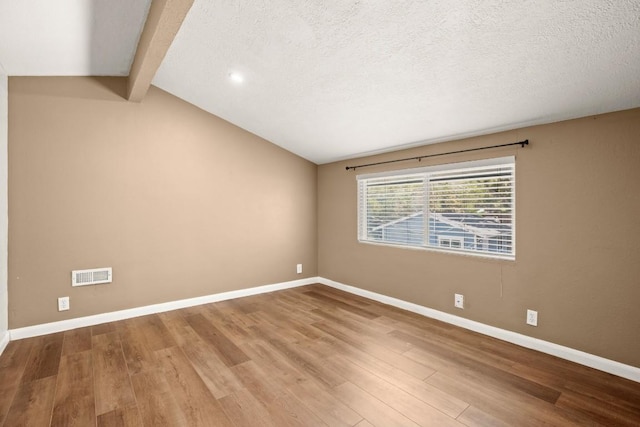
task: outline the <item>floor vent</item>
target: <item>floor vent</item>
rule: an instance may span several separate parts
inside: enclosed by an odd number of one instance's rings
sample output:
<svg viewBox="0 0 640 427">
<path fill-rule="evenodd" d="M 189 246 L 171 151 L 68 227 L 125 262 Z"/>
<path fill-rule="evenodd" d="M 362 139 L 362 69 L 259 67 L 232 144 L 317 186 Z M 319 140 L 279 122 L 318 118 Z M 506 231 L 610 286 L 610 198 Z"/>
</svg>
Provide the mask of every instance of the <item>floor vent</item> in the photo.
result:
<svg viewBox="0 0 640 427">
<path fill-rule="evenodd" d="M 82 270 L 76 270 L 72 271 L 72 286 L 82 286 L 99 284 L 110 283 L 112 282 L 112 268 L 110 267 L 108 268 L 102 268 Z"/>
</svg>

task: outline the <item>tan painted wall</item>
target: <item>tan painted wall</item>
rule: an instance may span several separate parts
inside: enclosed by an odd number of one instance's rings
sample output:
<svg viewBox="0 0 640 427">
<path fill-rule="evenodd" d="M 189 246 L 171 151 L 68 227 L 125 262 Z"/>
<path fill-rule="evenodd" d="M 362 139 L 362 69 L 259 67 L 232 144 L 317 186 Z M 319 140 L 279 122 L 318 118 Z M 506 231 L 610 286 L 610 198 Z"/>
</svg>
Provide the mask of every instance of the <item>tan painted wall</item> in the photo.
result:
<svg viewBox="0 0 640 427">
<path fill-rule="evenodd" d="M 640 295 L 640 109 L 581 119 L 326 165 L 318 167 L 154 87 L 141 104 L 124 102 L 125 79 L 10 77 L 9 88 L 9 329 L 305 277 L 321 276 L 640 367 L 640 312 L 637 308 Z M 422 161 L 425 165 L 515 154 L 517 158 L 517 261 L 501 261 L 357 243 L 356 173 L 344 171 L 344 165 L 517 141 L 527 138 L 532 142 L 530 147 L 502 149 Z M 69 286 L 71 269 L 113 266 L 113 284 L 76 288 Z M 524 323 L 526 308 L 539 310 L 539 325 L 536 329 Z M 56 297 L 71 296 L 71 311 L 59 313 L 56 309 Z M 391 166 L 362 169 L 359 173 L 417 166 L 414 161 Z M 454 292 L 465 294 L 465 310 L 452 308 Z M 295 263 L 304 262 L 305 274 L 295 275 Z"/>
<path fill-rule="evenodd" d="M 185 298 L 317 276 L 316 165 L 300 158 L 152 86 L 142 104 L 124 101 L 125 79 L 62 77 L 29 78 L 9 77 L 9 329 Z M 113 284 L 71 288 L 70 270 L 113 266 Z M 57 296 L 70 297 L 71 311 L 57 313 Z M 295 275 L 295 263 L 304 263 L 304 275 Z"/>
<path fill-rule="evenodd" d="M 323 277 L 566 346 L 635 366 L 640 367 L 640 208 L 640 108 L 622 112 L 524 129 L 321 166 L 318 171 L 318 199 L 319 273 Z M 531 140 L 530 147 L 501 149 L 422 160 L 425 165 L 516 154 L 516 261 L 512 262 L 357 243 L 356 174 L 419 166 L 416 161 L 346 172 L 344 166 L 523 140 Z M 539 310 L 539 327 L 525 325 L 526 308 Z M 465 294 L 465 310 L 453 308 L 453 293 Z"/>
</svg>

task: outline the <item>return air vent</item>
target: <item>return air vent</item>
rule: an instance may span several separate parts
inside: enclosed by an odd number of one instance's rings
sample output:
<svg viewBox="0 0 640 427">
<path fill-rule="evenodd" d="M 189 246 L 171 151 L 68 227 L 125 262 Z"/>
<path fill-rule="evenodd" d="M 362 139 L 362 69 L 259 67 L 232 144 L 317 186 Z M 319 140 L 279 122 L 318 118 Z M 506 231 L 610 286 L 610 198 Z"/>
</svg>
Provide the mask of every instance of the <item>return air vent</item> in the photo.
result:
<svg viewBox="0 0 640 427">
<path fill-rule="evenodd" d="M 72 271 L 72 286 L 82 286 L 108 283 L 112 282 L 112 268 L 111 267 L 107 268 L 102 268 L 82 270 L 76 270 Z"/>
</svg>

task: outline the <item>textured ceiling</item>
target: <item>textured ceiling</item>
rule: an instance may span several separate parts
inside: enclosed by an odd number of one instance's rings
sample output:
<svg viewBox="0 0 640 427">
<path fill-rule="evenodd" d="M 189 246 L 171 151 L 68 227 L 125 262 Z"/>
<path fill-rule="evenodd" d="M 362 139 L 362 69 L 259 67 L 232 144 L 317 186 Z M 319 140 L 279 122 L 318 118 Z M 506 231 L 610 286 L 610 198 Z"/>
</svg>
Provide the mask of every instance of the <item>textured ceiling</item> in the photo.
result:
<svg viewBox="0 0 640 427">
<path fill-rule="evenodd" d="M 128 75 L 151 0 L 0 0 L 0 61 L 9 75 L 21 76 L 46 75 L 103 75 L 124 76 Z"/>
<path fill-rule="evenodd" d="M 370 153 L 617 110 L 640 107 L 640 2 L 636 0 L 517 1 L 383 0 L 356 1 L 196 0 L 153 81 L 157 86 L 318 164 Z M 127 75 L 150 0 L 0 0 L 0 61 L 10 75 Z M 243 74 L 244 84 L 234 83 L 227 77 L 231 71 Z"/>
</svg>

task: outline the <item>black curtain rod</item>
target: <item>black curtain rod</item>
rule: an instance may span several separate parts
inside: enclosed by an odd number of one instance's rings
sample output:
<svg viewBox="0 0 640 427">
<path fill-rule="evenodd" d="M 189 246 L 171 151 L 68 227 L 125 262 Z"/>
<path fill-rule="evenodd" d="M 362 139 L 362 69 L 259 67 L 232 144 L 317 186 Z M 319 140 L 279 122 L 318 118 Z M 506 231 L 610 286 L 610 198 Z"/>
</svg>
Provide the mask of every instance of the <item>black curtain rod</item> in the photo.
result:
<svg viewBox="0 0 640 427">
<path fill-rule="evenodd" d="M 528 139 L 522 141 L 504 144 L 489 146 L 467 149 L 455 151 L 419 156 L 407 158 L 378 162 L 353 166 L 346 166 L 346 170 L 355 170 L 359 168 L 374 166 L 392 163 L 407 161 L 412 160 L 416 160 L 420 161 L 425 158 L 469 152 L 482 150 L 496 148 L 518 145 L 521 145 L 522 148 L 529 144 Z"/>
</svg>

